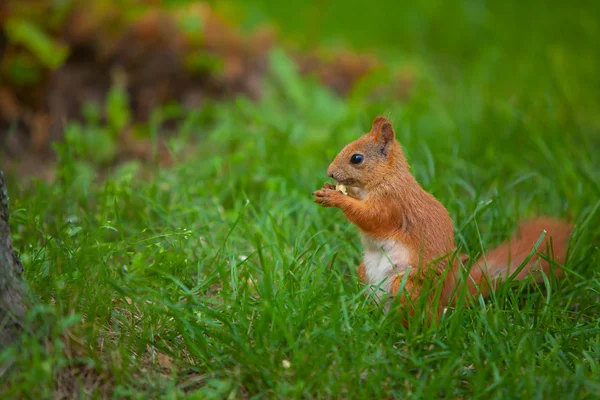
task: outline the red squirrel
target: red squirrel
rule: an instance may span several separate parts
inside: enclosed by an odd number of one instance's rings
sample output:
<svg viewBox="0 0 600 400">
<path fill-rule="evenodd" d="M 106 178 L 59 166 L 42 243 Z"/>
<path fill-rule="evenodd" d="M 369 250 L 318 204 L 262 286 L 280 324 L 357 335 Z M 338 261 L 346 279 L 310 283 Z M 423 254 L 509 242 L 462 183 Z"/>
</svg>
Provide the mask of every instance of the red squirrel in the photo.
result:
<svg viewBox="0 0 600 400">
<path fill-rule="evenodd" d="M 337 182 L 338 186 L 328 183 L 313 193 L 315 202 L 325 207 L 336 207 L 341 209 L 350 222 L 358 227 L 361 232 L 364 254 L 358 270 L 358 277 L 362 282 L 377 287 L 378 293 L 397 295 L 402 283 L 412 303 L 418 300 L 426 280 L 443 280 L 437 309 L 429 310 L 430 314 L 439 316 L 444 308 L 452 304 L 452 296 L 460 280 L 460 263 L 456 257 L 449 257 L 455 252 L 454 229 L 448 211 L 433 195 L 424 190 L 411 174 L 409 165 L 396 138 L 392 125 L 385 117 L 375 118 L 370 132 L 344 147 L 327 169 L 327 175 Z M 531 258 L 515 278 L 521 280 L 533 272 L 542 270 L 547 274 L 551 273 L 549 259 L 554 261 L 552 271 L 555 276 L 562 273 L 555 263 L 564 263 L 570 234 L 573 227 L 569 222 L 548 218 L 538 218 L 520 225 L 517 233 L 510 241 L 487 253 L 473 265 L 465 282 L 470 293 L 475 294 L 479 291 L 486 297 L 496 282 L 511 275 L 527 260 L 544 231 L 546 235 Z M 408 300 L 401 296 L 400 303 L 406 305 Z M 434 296 L 430 294 L 426 301 L 431 304 Z M 553 245 L 547 252 L 549 242 Z M 536 280 L 541 281 L 541 275 Z"/>
</svg>

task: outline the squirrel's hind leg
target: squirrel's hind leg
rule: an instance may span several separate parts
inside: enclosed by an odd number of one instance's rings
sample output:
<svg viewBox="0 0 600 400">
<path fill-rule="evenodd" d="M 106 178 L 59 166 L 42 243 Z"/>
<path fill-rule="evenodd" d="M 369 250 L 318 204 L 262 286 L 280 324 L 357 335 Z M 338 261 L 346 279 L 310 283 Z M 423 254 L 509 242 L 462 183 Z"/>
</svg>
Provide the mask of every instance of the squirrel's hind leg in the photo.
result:
<svg viewBox="0 0 600 400">
<path fill-rule="evenodd" d="M 357 275 L 359 279 L 362 283 L 368 283 L 367 281 L 365 265 L 364 266 L 364 261 L 361 261 L 357 270 Z"/>
</svg>

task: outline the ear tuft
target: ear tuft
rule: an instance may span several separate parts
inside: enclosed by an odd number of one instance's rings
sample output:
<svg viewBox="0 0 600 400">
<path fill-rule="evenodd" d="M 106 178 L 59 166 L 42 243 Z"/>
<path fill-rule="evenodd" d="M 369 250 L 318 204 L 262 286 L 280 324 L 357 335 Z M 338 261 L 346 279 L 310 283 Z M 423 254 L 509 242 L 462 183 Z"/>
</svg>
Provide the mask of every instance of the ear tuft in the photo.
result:
<svg viewBox="0 0 600 400">
<path fill-rule="evenodd" d="M 377 134 L 380 130 L 383 124 L 388 123 L 390 122 L 386 118 L 382 116 L 377 116 L 379 117 L 376 117 L 372 124 L 371 133 L 373 134 Z"/>
</svg>

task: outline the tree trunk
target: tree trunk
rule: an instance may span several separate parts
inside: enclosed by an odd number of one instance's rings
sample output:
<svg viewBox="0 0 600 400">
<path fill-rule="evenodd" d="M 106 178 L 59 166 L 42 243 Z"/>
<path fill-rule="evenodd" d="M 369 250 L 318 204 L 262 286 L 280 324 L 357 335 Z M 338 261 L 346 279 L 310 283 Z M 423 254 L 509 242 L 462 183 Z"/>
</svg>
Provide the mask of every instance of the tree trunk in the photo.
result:
<svg viewBox="0 0 600 400">
<path fill-rule="evenodd" d="M 4 175 L 0 169 L 0 350 L 14 341 L 19 337 L 23 327 L 26 311 L 27 297 L 24 283 L 22 279 L 23 268 L 17 256 L 12 247 L 12 242 L 10 234 L 8 204 L 8 195 L 4 180 Z"/>
</svg>

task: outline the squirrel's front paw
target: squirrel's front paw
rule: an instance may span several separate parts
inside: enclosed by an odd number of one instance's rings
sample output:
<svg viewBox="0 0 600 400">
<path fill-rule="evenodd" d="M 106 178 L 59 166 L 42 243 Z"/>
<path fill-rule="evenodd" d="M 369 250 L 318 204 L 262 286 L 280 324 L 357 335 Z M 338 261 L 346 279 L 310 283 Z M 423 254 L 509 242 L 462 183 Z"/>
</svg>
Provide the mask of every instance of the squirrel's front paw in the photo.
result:
<svg viewBox="0 0 600 400">
<path fill-rule="evenodd" d="M 320 204 L 324 207 L 339 207 L 340 203 L 344 199 L 344 195 L 339 191 L 335 190 L 335 185 L 333 189 L 325 185 L 323 188 L 312 193 L 315 197 L 314 202 Z"/>
</svg>

